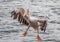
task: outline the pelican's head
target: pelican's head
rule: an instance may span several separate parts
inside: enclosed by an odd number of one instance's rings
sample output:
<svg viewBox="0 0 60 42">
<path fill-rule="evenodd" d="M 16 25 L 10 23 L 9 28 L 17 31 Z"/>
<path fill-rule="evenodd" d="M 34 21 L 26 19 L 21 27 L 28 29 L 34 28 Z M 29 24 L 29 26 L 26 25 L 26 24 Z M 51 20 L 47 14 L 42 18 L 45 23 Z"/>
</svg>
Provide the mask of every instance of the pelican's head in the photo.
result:
<svg viewBox="0 0 60 42">
<path fill-rule="evenodd" d="M 47 16 L 44 17 L 45 19 L 49 19 L 49 17 Z"/>
</svg>

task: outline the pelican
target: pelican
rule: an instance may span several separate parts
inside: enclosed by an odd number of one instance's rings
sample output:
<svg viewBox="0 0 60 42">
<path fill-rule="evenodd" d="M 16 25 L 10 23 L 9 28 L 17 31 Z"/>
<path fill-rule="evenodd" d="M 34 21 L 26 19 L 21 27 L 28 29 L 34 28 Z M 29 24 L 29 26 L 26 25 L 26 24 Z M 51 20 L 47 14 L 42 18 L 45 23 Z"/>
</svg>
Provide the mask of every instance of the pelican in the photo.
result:
<svg viewBox="0 0 60 42">
<path fill-rule="evenodd" d="M 23 8 L 18 8 L 20 9 L 14 10 L 11 12 L 11 17 L 13 17 L 13 19 L 17 19 L 19 23 L 22 23 L 28 26 L 28 27 L 24 33 L 23 32 L 23 36 L 27 36 L 29 28 L 32 27 L 36 32 L 37 30 L 37 34 L 36 39 L 38 40 L 42 40 L 42 39 L 39 35 L 39 28 L 40 26 L 40 30 L 45 32 L 46 30 L 47 24 L 48 16 L 45 16 L 44 19 L 40 19 L 32 17 L 29 16 L 29 9 L 24 10 Z"/>
</svg>

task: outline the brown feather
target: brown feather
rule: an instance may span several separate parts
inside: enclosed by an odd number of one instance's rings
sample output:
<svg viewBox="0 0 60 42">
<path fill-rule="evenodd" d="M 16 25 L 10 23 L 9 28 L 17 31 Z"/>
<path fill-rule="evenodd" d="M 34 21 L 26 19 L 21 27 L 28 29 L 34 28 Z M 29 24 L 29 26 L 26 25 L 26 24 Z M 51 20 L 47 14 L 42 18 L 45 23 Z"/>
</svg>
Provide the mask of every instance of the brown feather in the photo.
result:
<svg viewBox="0 0 60 42">
<path fill-rule="evenodd" d="M 13 19 L 16 19 L 21 23 L 28 25 L 27 21 L 25 20 L 23 14 L 24 16 L 25 10 L 23 8 L 19 8 L 17 11 L 19 12 L 17 13 L 14 9 L 11 13 L 11 17 L 13 17 Z"/>
</svg>

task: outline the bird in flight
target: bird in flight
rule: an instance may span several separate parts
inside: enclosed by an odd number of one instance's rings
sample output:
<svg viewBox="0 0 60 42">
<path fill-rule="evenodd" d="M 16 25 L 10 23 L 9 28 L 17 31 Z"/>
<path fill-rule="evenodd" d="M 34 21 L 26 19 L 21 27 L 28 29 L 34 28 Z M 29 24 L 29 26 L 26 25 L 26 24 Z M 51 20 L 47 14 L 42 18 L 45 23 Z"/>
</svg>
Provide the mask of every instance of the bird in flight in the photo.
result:
<svg viewBox="0 0 60 42">
<path fill-rule="evenodd" d="M 26 10 L 23 8 L 19 8 L 17 9 L 12 11 L 11 13 L 11 17 L 13 17 L 13 19 L 17 19 L 19 23 L 23 23 L 23 24 L 28 26 L 28 27 L 24 33 L 23 32 L 23 36 L 27 36 L 29 28 L 32 27 L 36 32 L 37 30 L 37 34 L 36 39 L 38 40 L 42 40 L 42 39 L 39 35 L 39 30 L 44 31 L 45 33 L 47 25 L 48 16 L 45 16 L 44 19 L 40 19 L 31 17 L 29 15 L 29 9 L 26 9 Z M 40 26 L 40 30 L 39 28 Z"/>
</svg>

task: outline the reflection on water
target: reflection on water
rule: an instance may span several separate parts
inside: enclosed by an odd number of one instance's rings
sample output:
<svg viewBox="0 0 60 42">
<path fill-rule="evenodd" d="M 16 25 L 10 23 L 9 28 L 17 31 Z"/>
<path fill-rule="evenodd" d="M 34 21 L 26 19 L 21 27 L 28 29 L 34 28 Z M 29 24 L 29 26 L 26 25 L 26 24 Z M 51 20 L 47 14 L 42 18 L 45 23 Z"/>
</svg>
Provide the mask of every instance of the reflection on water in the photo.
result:
<svg viewBox="0 0 60 42">
<path fill-rule="evenodd" d="M 45 0 L 45 1 L 44 0 L 38 0 L 37 2 L 36 0 L 31 0 L 29 5 L 31 6 L 29 8 L 31 12 L 31 16 L 34 16 L 39 18 L 43 18 L 44 16 L 48 15 L 50 19 L 48 20 L 48 26 L 47 26 L 47 29 L 45 33 L 44 32 L 40 31 L 40 35 L 42 37 L 42 40 L 41 41 L 38 41 L 36 40 L 36 35 L 38 34 L 31 27 L 30 30 L 28 31 L 28 36 L 25 37 L 23 37 L 23 35 L 22 35 L 26 28 L 28 27 L 22 24 L 19 24 L 17 20 L 14 20 L 10 17 L 11 15 L 10 12 L 16 8 L 18 8 L 18 7 L 23 7 L 21 6 L 24 1 L 24 0 L 0 0 L 0 42 L 60 42 L 60 31 L 59 30 L 60 30 L 60 1 L 59 0 L 55 0 L 53 1 L 53 0 Z M 26 4 L 23 4 L 26 5 Z M 27 5 L 28 8 L 28 5 Z M 26 0 L 25 1 L 26 1 Z M 27 1 L 28 2 L 28 1 Z"/>
</svg>

